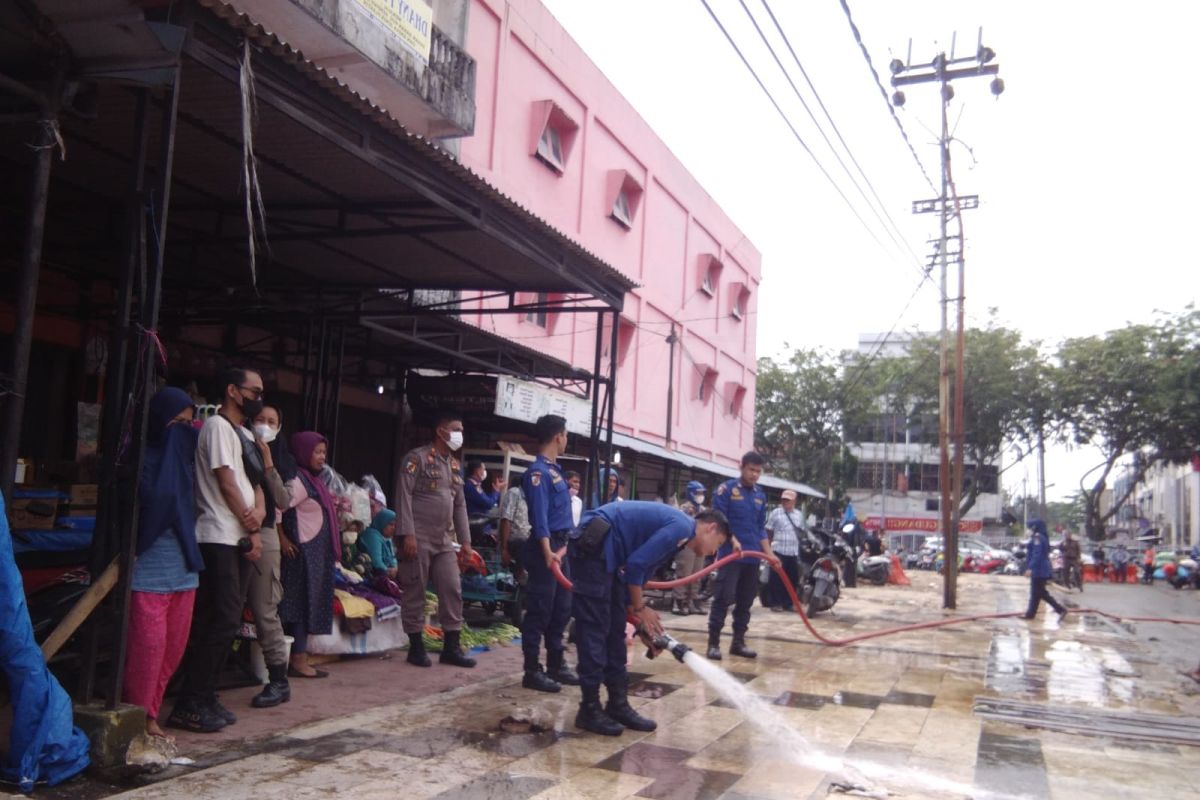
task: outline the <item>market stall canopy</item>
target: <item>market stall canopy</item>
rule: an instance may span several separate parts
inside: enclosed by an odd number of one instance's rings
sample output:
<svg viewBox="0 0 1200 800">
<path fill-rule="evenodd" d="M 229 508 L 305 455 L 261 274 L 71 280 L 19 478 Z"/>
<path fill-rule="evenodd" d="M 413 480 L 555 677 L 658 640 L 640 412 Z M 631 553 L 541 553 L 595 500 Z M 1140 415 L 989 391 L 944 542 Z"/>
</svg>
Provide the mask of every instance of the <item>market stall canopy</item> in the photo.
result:
<svg viewBox="0 0 1200 800">
<path fill-rule="evenodd" d="M 182 49 L 167 250 L 164 285 L 255 286 L 265 294 L 276 288 L 402 288 L 556 293 L 595 299 L 594 307 L 619 310 L 632 281 L 501 192 L 434 143 L 407 132 L 394 118 L 347 89 L 297 52 L 243 16 L 221 18 L 191 4 L 174 7 L 174 19 L 192 26 Z M 62 270 L 92 276 L 104 265 L 97 252 L 120 252 L 122 224 L 136 152 L 137 81 L 99 82 L 86 114 L 64 114 L 60 124 L 68 157 L 54 166 L 47 235 L 47 259 Z M 255 165 L 265 211 L 255 277 L 249 266 L 243 172 L 244 155 Z M 257 120 L 249 132 L 243 127 L 241 78 L 244 41 L 248 40 Z M 23 126 L 0 127 L 0 159 L 28 159 Z M 0 190 L 10 204 L 21 203 L 24 182 L 17 180 Z M 94 29 L 103 13 L 117 14 L 122 3 L 104 3 L 84 30 Z M 58 37 L 73 49 L 77 44 L 68 25 Z M 106 63 L 110 72 L 134 65 L 118 58 Z M 146 144 L 152 153 L 162 146 L 154 132 Z M 18 214 L 3 227 L 18 226 Z"/>
</svg>

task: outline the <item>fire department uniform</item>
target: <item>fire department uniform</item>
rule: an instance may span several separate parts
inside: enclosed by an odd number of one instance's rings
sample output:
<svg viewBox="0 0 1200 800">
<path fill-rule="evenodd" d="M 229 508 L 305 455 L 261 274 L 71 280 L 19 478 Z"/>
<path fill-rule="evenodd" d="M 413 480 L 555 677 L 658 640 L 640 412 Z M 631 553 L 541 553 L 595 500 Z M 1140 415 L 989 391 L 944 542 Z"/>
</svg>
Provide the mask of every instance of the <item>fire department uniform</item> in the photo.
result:
<svg viewBox="0 0 1200 800">
<path fill-rule="evenodd" d="M 563 634 L 571 615 L 571 593 L 559 585 L 545 561 L 541 541 L 548 538 L 552 550 L 557 551 L 565 546 L 574 524 L 569 487 L 555 463 L 540 455 L 522 476 L 522 488 L 528 508 L 531 534 L 518 553 L 520 563 L 527 573 L 525 616 L 521 625 L 523 651 L 527 669 L 536 668 L 543 637 L 547 652 L 547 664 L 552 678 L 563 664 Z M 564 560 L 562 565 L 565 575 L 570 576 L 568 563 Z"/>
<path fill-rule="evenodd" d="M 733 606 L 733 630 L 735 647 L 744 640 L 750 622 L 751 608 L 759 587 L 759 561 L 752 557 L 745 557 L 721 567 L 716 578 L 709 620 L 709 647 L 719 646 L 719 638 L 729 607 Z M 765 527 L 767 511 L 766 493 L 759 486 L 748 487 L 742 484 L 740 479 L 730 479 L 720 485 L 714 493 L 713 508 L 723 513 L 728 518 L 731 532 L 745 551 L 763 551 L 762 541 L 767 538 Z M 727 556 L 732 552 L 732 543 L 727 543 L 718 550 L 718 559 Z"/>
<path fill-rule="evenodd" d="M 418 557 L 411 560 L 400 560 L 397 579 L 406 600 L 401 604 L 402 625 L 406 634 L 420 634 L 424 626 L 424 591 L 431 581 L 438 598 L 438 619 L 443 631 L 460 631 L 462 627 L 462 599 L 460 573 L 454 548 L 455 534 L 459 543 L 469 543 L 470 537 L 461 472 L 458 461 L 451 456 L 439 456 L 432 444 L 411 451 L 403 457 L 397 508 L 397 537 L 416 536 Z M 416 602 L 409 602 L 407 598 L 418 598 Z"/>
<path fill-rule="evenodd" d="M 624 696 L 627 681 L 625 634 L 626 608 L 629 603 L 628 585 L 643 586 L 663 564 L 672 559 L 695 535 L 696 521 L 679 510 L 663 504 L 641 501 L 612 503 L 584 512 L 579 528 L 572 533 L 570 551 L 574 588 L 572 612 L 576 622 L 575 634 L 579 658 L 579 678 L 586 697 L 587 689 L 597 690 L 602 681 L 612 697 L 615 690 Z M 589 534 L 589 527 L 597 520 L 610 527 L 600 547 L 589 552 L 583 543 Z"/>
</svg>

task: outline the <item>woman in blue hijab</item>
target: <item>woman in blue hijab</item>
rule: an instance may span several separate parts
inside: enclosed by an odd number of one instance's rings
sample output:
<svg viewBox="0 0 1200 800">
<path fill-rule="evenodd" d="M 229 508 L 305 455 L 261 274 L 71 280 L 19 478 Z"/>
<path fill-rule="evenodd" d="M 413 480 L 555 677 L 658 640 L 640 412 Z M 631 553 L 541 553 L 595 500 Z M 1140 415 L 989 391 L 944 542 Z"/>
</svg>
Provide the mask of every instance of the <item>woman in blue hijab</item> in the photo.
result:
<svg viewBox="0 0 1200 800">
<path fill-rule="evenodd" d="M 1060 620 L 1066 615 L 1067 611 L 1047 590 L 1046 585 L 1053 574 L 1050 559 L 1050 546 L 1047 529 L 1044 522 L 1038 518 L 1028 521 L 1031 538 L 1029 543 L 1026 570 L 1030 578 L 1030 600 L 1024 619 L 1033 619 L 1036 615 L 1041 601 L 1048 603 L 1058 615 Z"/>
<path fill-rule="evenodd" d="M 150 400 L 145 459 L 139 485 L 140 516 L 137 543 L 137 560 L 133 568 L 127 656 L 123 678 L 123 699 L 146 709 L 146 733 L 151 736 L 168 738 L 157 721 L 164 692 L 183 655 L 190 629 L 195 591 L 203 564 L 195 536 L 194 464 L 198 433 L 192 423 L 194 411 L 192 398 L 179 388 L 165 387 Z"/>
</svg>

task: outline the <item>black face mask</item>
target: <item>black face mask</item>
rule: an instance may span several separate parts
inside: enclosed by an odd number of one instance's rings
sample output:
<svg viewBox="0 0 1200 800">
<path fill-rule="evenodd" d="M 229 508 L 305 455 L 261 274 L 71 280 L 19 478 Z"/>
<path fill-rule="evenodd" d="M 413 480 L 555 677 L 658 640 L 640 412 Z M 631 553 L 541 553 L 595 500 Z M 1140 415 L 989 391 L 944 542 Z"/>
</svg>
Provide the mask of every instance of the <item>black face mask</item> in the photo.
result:
<svg viewBox="0 0 1200 800">
<path fill-rule="evenodd" d="M 241 410 L 248 420 L 252 420 L 262 413 L 264 407 L 264 403 L 262 399 L 248 399 L 243 397 L 242 401 Z"/>
</svg>

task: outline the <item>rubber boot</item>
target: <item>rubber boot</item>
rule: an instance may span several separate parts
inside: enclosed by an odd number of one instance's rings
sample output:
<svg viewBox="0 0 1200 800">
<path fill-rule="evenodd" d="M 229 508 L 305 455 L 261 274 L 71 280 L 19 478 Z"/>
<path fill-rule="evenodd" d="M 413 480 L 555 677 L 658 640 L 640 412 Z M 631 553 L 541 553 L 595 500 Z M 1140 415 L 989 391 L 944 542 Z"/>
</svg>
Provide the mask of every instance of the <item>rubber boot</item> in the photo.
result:
<svg viewBox="0 0 1200 800">
<path fill-rule="evenodd" d="M 710 630 L 708 640 L 708 645 L 706 655 L 708 659 L 716 661 L 722 660 L 722 656 L 720 646 L 720 631 L 715 632 Z"/>
<path fill-rule="evenodd" d="M 462 651 L 460 645 L 460 631 L 445 631 L 444 636 L 443 649 L 439 659 L 439 663 L 465 668 L 472 668 L 476 666 L 476 660 L 465 655 Z"/>
<path fill-rule="evenodd" d="M 622 734 L 625 728 L 621 723 L 611 718 L 602 707 L 600 703 L 598 686 L 582 687 L 583 698 L 580 704 L 575 721 L 575 727 L 597 734 L 608 736 L 618 736 Z"/>
<path fill-rule="evenodd" d="M 562 687 L 543 670 L 535 655 L 526 654 L 524 662 L 524 674 L 522 682 L 523 688 L 549 693 L 559 693 Z"/>
<path fill-rule="evenodd" d="M 627 728 L 643 732 L 651 732 L 657 729 L 656 721 L 640 715 L 629 703 L 627 696 L 627 685 L 623 682 L 606 684 L 608 691 L 608 702 L 605 708 L 605 712 L 611 718 Z"/>
<path fill-rule="evenodd" d="M 749 659 L 755 659 L 757 656 L 757 652 L 747 647 L 745 643 L 745 633 L 735 633 L 730 651 L 731 655 L 737 656 Z"/>
<path fill-rule="evenodd" d="M 547 654 L 547 671 L 550 677 L 559 684 L 573 686 L 580 686 L 580 680 L 577 674 L 565 661 L 565 652 L 561 650 L 549 650 Z"/>
<path fill-rule="evenodd" d="M 290 698 L 290 687 L 287 677 L 287 664 L 280 665 L 268 665 L 269 681 L 260 693 L 252 699 L 251 704 L 253 708 L 270 708 L 288 702 Z"/>
<path fill-rule="evenodd" d="M 407 658 L 408 663 L 420 667 L 431 667 L 431 662 L 426 652 L 423 639 L 423 634 L 417 633 L 415 634 L 409 634 L 409 650 Z"/>
</svg>

